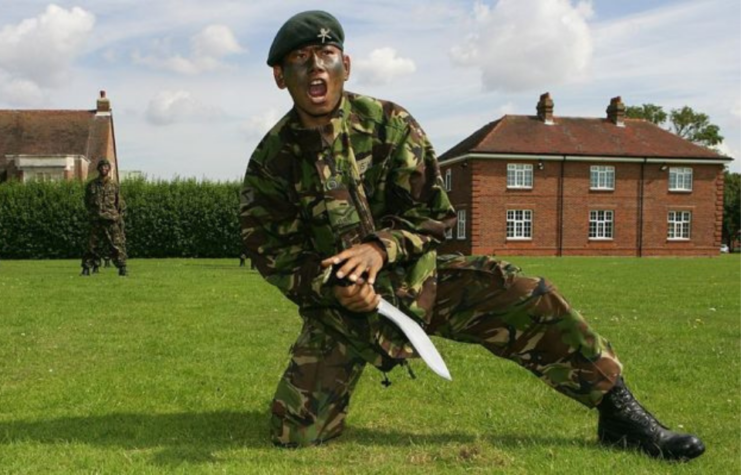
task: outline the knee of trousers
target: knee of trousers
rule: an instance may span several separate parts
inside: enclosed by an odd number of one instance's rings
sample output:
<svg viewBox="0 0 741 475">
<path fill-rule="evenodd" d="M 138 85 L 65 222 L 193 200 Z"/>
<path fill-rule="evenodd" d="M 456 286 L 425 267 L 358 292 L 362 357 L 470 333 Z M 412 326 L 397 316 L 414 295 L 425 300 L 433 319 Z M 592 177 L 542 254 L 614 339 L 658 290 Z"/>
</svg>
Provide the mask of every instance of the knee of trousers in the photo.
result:
<svg viewBox="0 0 741 475">
<path fill-rule="evenodd" d="M 322 444 L 340 435 L 344 429 L 344 413 L 331 420 L 322 420 L 311 414 L 298 415 L 289 410 L 281 401 L 273 401 L 270 424 L 271 440 L 275 446 L 290 448 L 296 448 L 313 446 Z"/>
</svg>

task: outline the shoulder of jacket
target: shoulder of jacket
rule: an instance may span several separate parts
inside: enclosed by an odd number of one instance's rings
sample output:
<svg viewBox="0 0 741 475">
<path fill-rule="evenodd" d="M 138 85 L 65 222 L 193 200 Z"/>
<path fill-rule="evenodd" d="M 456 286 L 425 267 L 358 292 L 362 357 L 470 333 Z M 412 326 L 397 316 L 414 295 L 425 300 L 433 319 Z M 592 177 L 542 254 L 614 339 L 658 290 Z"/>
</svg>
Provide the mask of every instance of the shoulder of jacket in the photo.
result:
<svg viewBox="0 0 741 475">
<path fill-rule="evenodd" d="M 404 129 L 408 127 L 413 119 L 406 109 L 396 103 L 350 92 L 346 92 L 346 96 L 350 105 L 351 115 L 351 121 L 354 125 L 358 125 L 362 128 L 367 129 L 371 127 L 389 127 L 399 129 Z"/>
<path fill-rule="evenodd" d="M 290 119 L 290 112 L 284 115 L 263 137 L 253 152 L 250 158 L 250 163 L 261 163 L 278 154 L 285 144 L 285 130 Z"/>
</svg>

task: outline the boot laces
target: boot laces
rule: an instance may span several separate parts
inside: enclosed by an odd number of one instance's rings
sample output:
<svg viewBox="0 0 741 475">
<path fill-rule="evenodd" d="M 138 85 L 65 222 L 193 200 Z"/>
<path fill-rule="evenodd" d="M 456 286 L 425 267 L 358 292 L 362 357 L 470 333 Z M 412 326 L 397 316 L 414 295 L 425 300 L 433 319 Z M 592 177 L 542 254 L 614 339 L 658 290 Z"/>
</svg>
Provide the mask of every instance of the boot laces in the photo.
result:
<svg viewBox="0 0 741 475">
<path fill-rule="evenodd" d="M 668 430 L 668 428 L 659 422 L 656 417 L 647 410 L 638 402 L 627 388 L 618 388 L 615 392 L 613 402 L 615 406 L 626 418 L 635 423 L 646 428 L 652 433 L 658 432 L 662 428 Z"/>
</svg>

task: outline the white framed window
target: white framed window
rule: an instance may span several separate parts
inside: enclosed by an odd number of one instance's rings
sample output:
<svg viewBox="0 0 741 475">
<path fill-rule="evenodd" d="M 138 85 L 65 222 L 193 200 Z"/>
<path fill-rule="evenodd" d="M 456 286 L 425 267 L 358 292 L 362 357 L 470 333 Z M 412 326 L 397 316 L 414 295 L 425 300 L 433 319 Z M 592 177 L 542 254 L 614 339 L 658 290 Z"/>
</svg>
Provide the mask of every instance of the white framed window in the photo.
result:
<svg viewBox="0 0 741 475">
<path fill-rule="evenodd" d="M 445 234 L 446 239 L 452 239 L 453 237 L 453 231 L 452 227 L 446 229 Z"/>
<path fill-rule="evenodd" d="M 690 240 L 691 218 L 691 211 L 669 211 L 668 216 L 668 234 L 667 238 L 670 240 Z"/>
<path fill-rule="evenodd" d="M 466 237 L 466 210 L 457 210 L 457 240 L 464 240 Z"/>
<path fill-rule="evenodd" d="M 614 190 L 615 186 L 615 166 L 590 166 L 590 189 L 595 190 Z"/>
<path fill-rule="evenodd" d="M 29 170 L 24 172 L 23 182 L 38 181 L 47 182 L 58 181 L 62 181 L 64 177 L 63 171 L 39 171 Z"/>
<path fill-rule="evenodd" d="M 452 170 L 453 169 L 449 168 L 445 170 L 444 181 L 444 186 L 446 191 L 451 191 L 452 189 Z"/>
<path fill-rule="evenodd" d="M 507 164 L 507 188 L 524 188 L 529 189 L 533 187 L 533 164 Z"/>
<path fill-rule="evenodd" d="M 589 240 L 613 240 L 613 235 L 614 211 L 610 210 L 590 210 L 589 233 Z"/>
<path fill-rule="evenodd" d="M 522 239 L 525 240 L 532 239 L 532 210 L 507 210 L 507 239 L 512 240 Z"/>
<path fill-rule="evenodd" d="M 692 191 L 692 174 L 693 176 L 692 168 L 688 167 L 669 167 L 669 191 Z"/>
</svg>

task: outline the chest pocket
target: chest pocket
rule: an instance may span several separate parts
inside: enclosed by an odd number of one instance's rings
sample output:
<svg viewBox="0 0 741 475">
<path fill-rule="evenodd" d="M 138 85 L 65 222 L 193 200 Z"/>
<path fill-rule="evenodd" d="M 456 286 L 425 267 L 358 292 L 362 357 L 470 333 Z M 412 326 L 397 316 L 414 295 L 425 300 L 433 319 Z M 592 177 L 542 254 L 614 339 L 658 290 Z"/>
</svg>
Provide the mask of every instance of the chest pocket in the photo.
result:
<svg viewBox="0 0 741 475">
<path fill-rule="evenodd" d="M 353 178 L 348 174 L 344 173 L 331 176 L 324 182 L 324 203 L 326 207 L 328 222 L 334 233 L 336 241 L 338 239 L 342 248 L 346 248 L 360 241 L 360 215 L 351 194 L 351 188 L 357 185 L 353 182 Z"/>
</svg>

